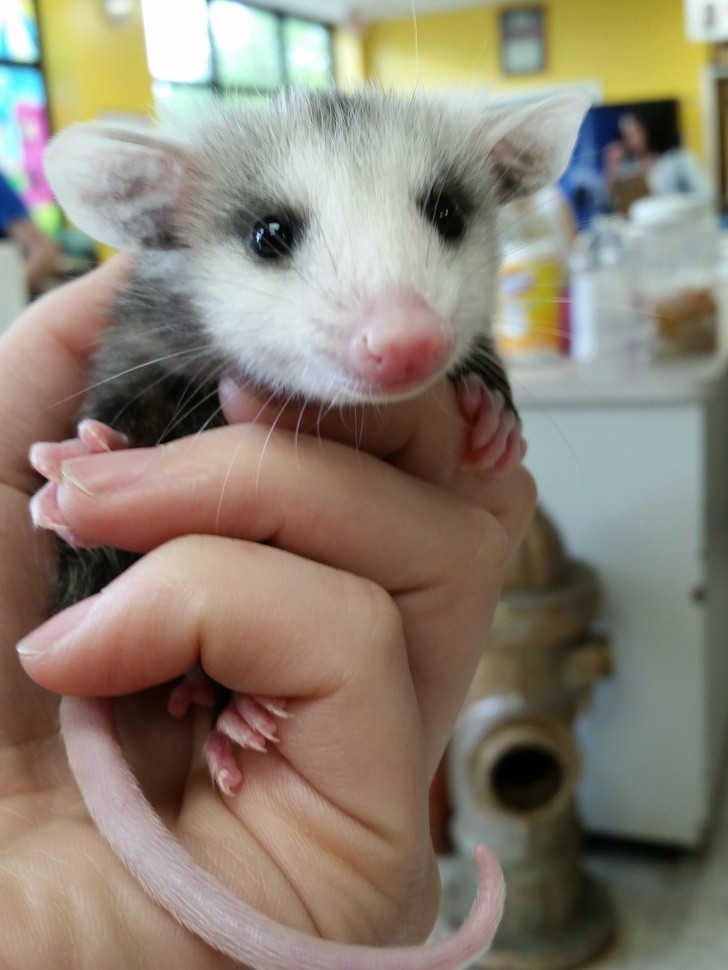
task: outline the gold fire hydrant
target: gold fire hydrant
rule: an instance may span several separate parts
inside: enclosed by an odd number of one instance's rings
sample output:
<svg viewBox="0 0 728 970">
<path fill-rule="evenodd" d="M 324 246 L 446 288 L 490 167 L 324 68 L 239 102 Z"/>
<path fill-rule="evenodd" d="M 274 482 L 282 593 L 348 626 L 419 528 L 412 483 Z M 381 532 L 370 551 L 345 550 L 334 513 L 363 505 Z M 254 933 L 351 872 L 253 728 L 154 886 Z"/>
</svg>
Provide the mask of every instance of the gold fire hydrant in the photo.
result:
<svg viewBox="0 0 728 970">
<path fill-rule="evenodd" d="M 587 706 L 594 680 L 610 671 L 610 651 L 605 641 L 588 633 L 599 603 L 596 576 L 586 565 L 566 559 L 556 530 L 541 510 L 509 572 L 490 635 L 449 750 L 448 759 L 453 816 L 451 836 L 460 855 L 459 881 L 445 878 L 444 907 L 467 908 L 468 888 L 462 885 L 463 867 L 479 841 L 488 844 L 500 859 L 507 885 L 505 912 L 493 946 L 474 966 L 498 970 L 561 970 L 582 965 L 603 950 L 614 935 L 614 912 L 602 887 L 584 873 L 581 863 L 582 831 L 574 804 L 582 759 L 571 727 L 577 714 Z M 452 912 L 456 924 L 465 912 Z"/>
</svg>

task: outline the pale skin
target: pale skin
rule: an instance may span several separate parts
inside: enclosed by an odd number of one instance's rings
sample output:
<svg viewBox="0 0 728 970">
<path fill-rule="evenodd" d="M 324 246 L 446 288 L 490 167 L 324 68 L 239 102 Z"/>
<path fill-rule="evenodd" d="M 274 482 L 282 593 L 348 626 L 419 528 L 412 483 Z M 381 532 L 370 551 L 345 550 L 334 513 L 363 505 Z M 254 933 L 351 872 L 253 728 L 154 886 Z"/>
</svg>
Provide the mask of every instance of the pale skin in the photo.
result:
<svg viewBox="0 0 728 970">
<path fill-rule="evenodd" d="M 152 451 L 122 451 L 71 459 L 58 494 L 63 527 L 89 543 L 106 542 L 148 554 L 92 601 L 55 618 L 30 635 L 46 617 L 47 584 L 53 558 L 53 538 L 31 526 L 26 506 L 41 482 L 26 462 L 32 442 L 70 437 L 92 350 L 103 332 L 105 302 L 129 269 L 122 259 L 36 303 L 0 343 L 0 542 L 0 847 L 0 918 L 3 959 L 8 966 L 213 968 L 229 964 L 178 926 L 140 890 L 94 831 L 67 766 L 58 728 L 56 693 L 134 695 L 117 706 L 132 763 L 156 809 L 198 860 L 240 896 L 284 923 L 327 938 L 375 945 L 420 941 L 433 923 L 439 885 L 428 833 L 427 789 L 462 702 L 493 612 L 506 563 L 525 532 L 535 503 L 534 482 L 521 466 L 499 477 L 462 468 L 465 430 L 452 389 L 445 381 L 420 399 L 360 416 L 328 417 L 321 430 L 334 441 L 269 429 L 270 410 L 255 424 L 237 424 Z M 202 709 L 179 721 L 165 713 L 166 683 L 198 662 L 215 679 L 236 690 L 286 697 L 288 713 L 269 752 L 239 751 L 244 782 L 230 798 L 214 791 L 199 753 L 210 718 Z M 258 402 L 233 392 L 226 403 L 229 420 L 245 421 L 258 413 Z M 14 645 L 23 639 L 26 650 L 20 665 Z"/>
</svg>

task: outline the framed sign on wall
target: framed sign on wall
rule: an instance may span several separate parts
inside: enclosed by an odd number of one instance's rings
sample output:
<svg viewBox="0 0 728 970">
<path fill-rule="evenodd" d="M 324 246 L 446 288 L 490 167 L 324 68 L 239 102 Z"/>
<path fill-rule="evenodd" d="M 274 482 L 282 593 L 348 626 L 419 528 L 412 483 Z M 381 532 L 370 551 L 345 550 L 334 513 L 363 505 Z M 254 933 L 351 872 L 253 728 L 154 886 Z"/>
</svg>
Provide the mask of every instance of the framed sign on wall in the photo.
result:
<svg viewBox="0 0 728 970">
<path fill-rule="evenodd" d="M 533 74 L 545 71 L 546 64 L 545 12 L 542 6 L 531 6 L 519 8 L 502 10 L 499 15 L 500 31 L 501 65 L 502 72 L 507 75 L 518 75 Z"/>
</svg>

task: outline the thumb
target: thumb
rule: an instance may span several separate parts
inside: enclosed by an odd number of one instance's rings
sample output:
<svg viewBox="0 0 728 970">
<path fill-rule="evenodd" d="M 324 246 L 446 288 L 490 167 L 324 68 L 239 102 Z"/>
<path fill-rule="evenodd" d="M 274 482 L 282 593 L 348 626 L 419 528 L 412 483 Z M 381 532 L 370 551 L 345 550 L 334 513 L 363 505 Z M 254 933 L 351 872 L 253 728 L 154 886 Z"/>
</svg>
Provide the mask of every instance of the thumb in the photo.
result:
<svg viewBox="0 0 728 970">
<path fill-rule="evenodd" d="M 374 456 L 392 460 L 394 464 L 403 465 L 398 459 L 405 456 L 406 470 L 426 480 L 437 481 L 442 478 L 442 466 L 458 463 L 465 438 L 466 424 L 456 404 L 455 393 L 451 383 L 443 380 L 416 397 L 387 403 L 349 404 L 337 407 L 321 402 L 310 403 L 281 396 L 259 393 L 228 378 L 222 378 L 219 389 L 221 407 L 228 423 L 258 423 L 331 440 L 360 449 Z"/>
</svg>

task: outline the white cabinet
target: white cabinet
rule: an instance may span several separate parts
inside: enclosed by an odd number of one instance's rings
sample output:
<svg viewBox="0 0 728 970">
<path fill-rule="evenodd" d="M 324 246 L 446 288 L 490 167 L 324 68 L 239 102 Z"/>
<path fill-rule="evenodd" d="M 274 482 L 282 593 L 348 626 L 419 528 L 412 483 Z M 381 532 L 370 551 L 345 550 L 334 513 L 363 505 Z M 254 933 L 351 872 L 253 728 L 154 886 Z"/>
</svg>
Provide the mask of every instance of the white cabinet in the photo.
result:
<svg viewBox="0 0 728 970">
<path fill-rule="evenodd" d="M 580 806 L 587 830 L 611 835 L 689 845 L 699 844 L 705 835 L 720 774 L 728 711 L 728 383 L 726 360 L 719 358 L 661 366 L 641 375 L 588 385 L 568 363 L 538 372 L 516 370 L 511 375 L 529 446 L 526 462 L 536 477 L 543 506 L 554 518 L 570 554 L 595 566 L 603 588 L 603 603 L 598 624 L 610 638 L 614 653 L 614 674 L 597 685 L 591 710 L 582 718 L 579 729 L 585 760 Z"/>
</svg>

